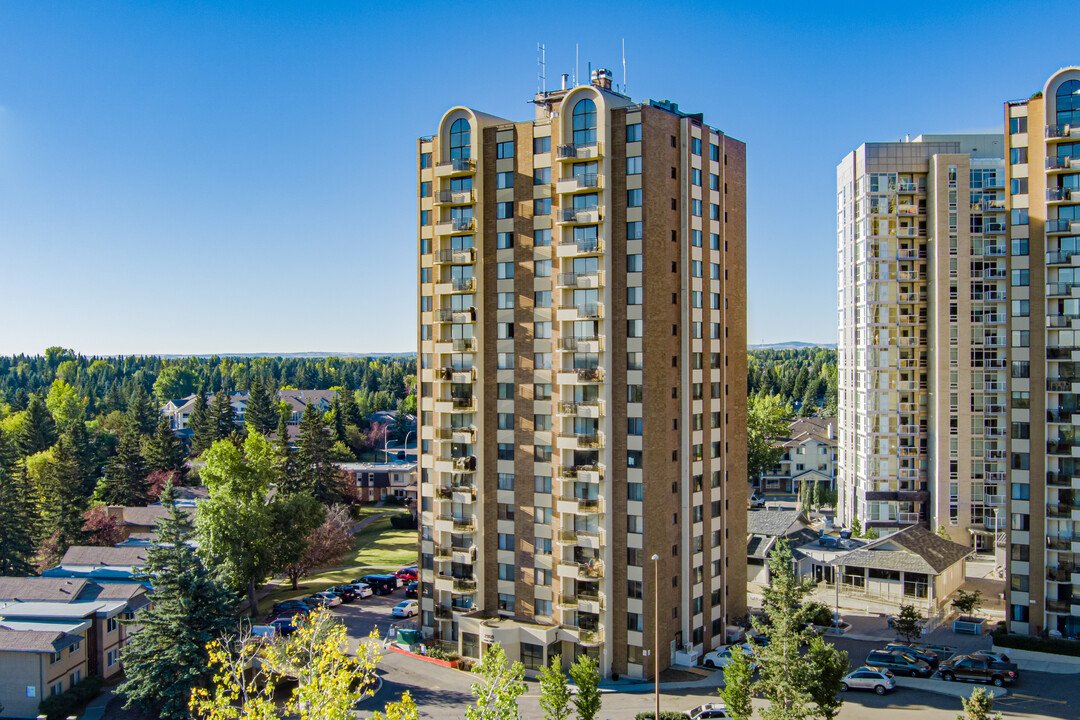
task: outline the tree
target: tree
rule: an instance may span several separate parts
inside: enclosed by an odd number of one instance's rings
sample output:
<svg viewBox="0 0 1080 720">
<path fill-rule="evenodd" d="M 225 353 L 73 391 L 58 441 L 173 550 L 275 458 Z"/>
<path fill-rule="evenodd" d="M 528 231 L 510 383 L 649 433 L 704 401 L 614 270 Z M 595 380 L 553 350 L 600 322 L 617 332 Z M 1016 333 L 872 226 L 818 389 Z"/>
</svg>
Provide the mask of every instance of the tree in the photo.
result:
<svg viewBox="0 0 1080 720">
<path fill-rule="evenodd" d="M 15 439 L 15 445 L 20 457 L 27 457 L 47 449 L 53 445 L 57 439 L 56 426 L 53 418 L 44 402 L 38 395 L 32 394 L 29 399 L 19 432 Z"/>
<path fill-rule="evenodd" d="M 571 665 L 569 672 L 579 691 L 573 696 L 573 702 L 575 706 L 579 720 L 594 720 L 601 708 L 602 699 L 599 690 L 600 676 L 596 661 L 586 654 L 580 654 Z"/>
<path fill-rule="evenodd" d="M 820 509 L 826 505 L 825 489 L 825 485 L 824 481 L 818 481 L 814 483 L 814 489 L 812 505 L 816 509 Z"/>
<path fill-rule="evenodd" d="M 193 408 L 188 421 L 188 428 L 192 431 L 191 442 L 191 451 L 194 456 L 198 456 L 210 447 L 216 437 L 216 429 L 211 423 L 206 395 L 201 386 L 193 402 Z"/>
<path fill-rule="evenodd" d="M 132 393 L 127 405 L 127 413 L 132 423 L 140 435 L 149 435 L 154 432 L 160 417 L 160 413 L 142 384 L 138 384 Z"/>
<path fill-rule="evenodd" d="M 784 447 L 774 444 L 775 440 L 787 436 L 792 409 L 778 396 L 774 395 L 748 396 L 747 419 L 747 429 L 748 477 L 755 477 L 772 468 L 778 463 L 784 452 Z"/>
<path fill-rule="evenodd" d="M 840 651 L 821 637 L 815 635 L 809 639 L 809 647 L 804 659 L 810 670 L 809 692 L 816 710 L 814 715 L 822 720 L 833 720 L 838 714 L 843 702 L 840 698 L 842 681 L 849 671 L 849 656 L 847 651 Z"/>
<path fill-rule="evenodd" d="M 280 476 L 282 492 L 299 492 L 299 480 L 297 472 L 295 455 L 292 450 L 288 428 L 292 410 L 291 406 L 286 402 L 282 402 L 278 409 L 279 417 L 276 433 L 275 449 L 277 466 Z"/>
<path fill-rule="evenodd" d="M 247 590 L 250 611 L 253 617 L 258 613 L 254 587 L 263 582 L 273 568 L 274 548 L 272 544 L 274 512 L 270 507 L 270 485 L 277 479 L 272 446 L 262 435 L 250 432 L 241 449 L 226 440 L 218 440 L 202 455 L 205 462 L 200 475 L 208 489 L 209 497 L 201 503 L 196 523 L 201 554 L 208 565 L 218 568 L 234 591 Z"/>
<path fill-rule="evenodd" d="M 267 435 L 274 431 L 278 421 L 277 405 L 263 382 L 256 381 L 250 386 L 248 400 L 245 412 L 245 422 L 249 430 L 253 430 L 262 434 Z"/>
<path fill-rule="evenodd" d="M 561 655 L 556 654 L 550 658 L 549 664 L 540 668 L 539 683 L 540 691 L 539 706 L 543 713 L 544 720 L 569 720 L 571 714 L 570 705 L 572 697 L 562 667 Z"/>
<path fill-rule="evenodd" d="M 335 441 L 333 445 L 328 449 L 327 454 L 328 461 L 335 464 L 340 463 L 351 463 L 356 461 L 356 457 L 348 445 L 340 441 Z"/>
<path fill-rule="evenodd" d="M 304 539 L 305 547 L 300 558 L 294 562 L 286 563 L 285 569 L 292 584 L 293 590 L 297 589 L 299 579 L 314 569 L 328 566 L 342 557 L 352 547 L 352 536 L 351 531 L 352 521 L 348 508 L 338 503 L 325 511 L 325 518 L 320 525 L 310 532 Z"/>
<path fill-rule="evenodd" d="M 215 395 L 208 412 L 208 419 L 215 440 L 226 440 L 239 431 L 236 410 L 233 406 L 229 393 L 224 388 Z"/>
<path fill-rule="evenodd" d="M 799 483 L 799 505 L 803 511 L 810 511 L 811 495 L 810 484 L 804 476 Z"/>
<path fill-rule="evenodd" d="M 387 703 L 383 712 L 375 712 L 372 716 L 371 720 L 418 720 L 419 714 L 417 707 L 409 692 L 405 691 L 399 701 Z"/>
<path fill-rule="evenodd" d="M 466 708 L 466 720 L 506 720 L 519 718 L 517 699 L 527 688 L 524 682 L 524 668 L 521 662 L 507 663 L 505 652 L 498 643 L 493 643 L 482 656 L 477 671 L 482 680 L 471 684 L 471 691 L 477 703 Z"/>
<path fill-rule="evenodd" d="M 856 515 L 852 520 L 851 527 L 851 531 L 852 537 L 856 538 L 861 537 L 863 533 L 862 526 L 861 522 Z"/>
<path fill-rule="evenodd" d="M 123 536 L 116 518 L 110 515 L 104 506 L 98 505 L 83 513 L 84 523 L 83 530 L 87 535 L 85 541 L 87 545 L 103 547 L 112 547 L 123 540 Z"/>
<path fill-rule="evenodd" d="M 177 364 L 171 364 L 162 368 L 153 386 L 154 394 L 161 403 L 184 398 L 193 393 L 196 386 L 194 373 L 184 366 Z"/>
<path fill-rule="evenodd" d="M 5 436 L 0 432 L 0 576 L 29 576 L 34 572 L 33 560 L 36 550 L 34 534 L 37 525 L 34 509 L 33 496 L 24 465 L 17 469 L 10 464 L 11 453 Z"/>
<path fill-rule="evenodd" d="M 815 384 L 808 384 L 801 398 L 799 414 L 800 417 L 812 417 L 816 409 L 817 395 L 817 388 Z"/>
<path fill-rule="evenodd" d="M 355 395 L 353 391 L 347 388 L 343 388 L 339 391 L 341 410 L 346 426 L 351 425 L 355 426 L 359 429 L 363 424 L 363 417 L 360 412 L 355 400 Z"/>
<path fill-rule="evenodd" d="M 340 400 L 341 394 L 340 392 L 334 396 L 329 414 L 332 418 L 333 434 L 333 439 L 337 442 L 344 443 L 346 436 L 345 430 L 346 424 Z"/>
<path fill-rule="evenodd" d="M 43 569 L 56 565 L 70 546 L 80 544 L 85 540 L 83 512 L 86 508 L 86 499 L 79 494 L 80 470 L 76 459 L 64 439 L 59 439 L 53 449 L 51 460 L 43 465 L 41 473 L 42 519 L 41 527 L 47 539 L 43 543 L 38 555 L 38 568 Z"/>
<path fill-rule="evenodd" d="M 173 432 L 170 428 L 168 418 L 160 417 L 154 434 L 145 441 L 143 452 L 147 471 L 177 472 L 182 478 L 187 470 L 187 460 L 182 441 Z"/>
<path fill-rule="evenodd" d="M 969 698 L 961 697 L 964 713 L 957 716 L 957 720 L 1000 720 L 1001 714 L 993 712 L 994 695 L 986 688 L 979 687 L 974 689 Z"/>
<path fill-rule="evenodd" d="M 919 639 L 922 633 L 922 626 L 924 619 L 921 613 L 912 605 L 904 605 L 902 604 L 898 615 L 892 620 L 892 627 L 899 639 L 909 642 L 913 642 Z"/>
<path fill-rule="evenodd" d="M 62 438 L 71 450 L 80 469 L 81 479 L 79 494 L 88 498 L 92 496 L 101 473 L 101 460 L 100 455 L 105 450 L 100 445 L 99 438 L 91 439 L 85 423 L 80 421 L 71 424 L 67 429 Z"/>
<path fill-rule="evenodd" d="M 95 495 L 99 501 L 112 505 L 133 506 L 145 506 L 150 500 L 146 481 L 148 473 L 141 451 L 137 428 L 132 424 L 121 437 L 116 455 L 107 462 L 105 476 L 98 484 Z"/>
<path fill-rule="evenodd" d="M 47 408 L 53 417 L 57 427 L 62 433 L 76 423 L 84 423 L 86 414 L 87 402 L 85 398 L 80 397 L 76 389 L 62 379 L 55 379 L 52 384 L 46 397 L 45 402 Z"/>
<path fill-rule="evenodd" d="M 982 597 L 980 589 L 969 592 L 962 590 L 958 590 L 956 596 L 951 604 L 952 608 L 964 616 L 971 616 L 978 612 L 982 605 Z"/>
<path fill-rule="evenodd" d="M 332 437 L 322 413 L 309 402 L 301 419 L 297 444 L 297 462 L 300 487 L 309 490 L 321 502 L 329 504 L 339 500 L 341 496 L 340 484 L 341 480 L 337 467 L 330 461 L 329 454 L 331 447 Z"/>
<path fill-rule="evenodd" d="M 725 686 L 719 689 L 718 694 L 726 705 L 728 714 L 731 720 L 749 720 L 753 712 L 752 701 L 752 679 L 754 668 L 750 658 L 742 647 L 734 646 L 731 650 L 731 659 L 723 672 Z"/>
</svg>

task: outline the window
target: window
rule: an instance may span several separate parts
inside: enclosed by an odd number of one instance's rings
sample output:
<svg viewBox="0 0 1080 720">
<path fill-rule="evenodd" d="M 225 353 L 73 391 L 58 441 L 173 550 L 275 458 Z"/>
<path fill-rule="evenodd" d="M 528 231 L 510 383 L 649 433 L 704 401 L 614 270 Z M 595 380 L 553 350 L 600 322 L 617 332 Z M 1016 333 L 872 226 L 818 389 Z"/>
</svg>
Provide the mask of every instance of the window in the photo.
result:
<svg viewBox="0 0 1080 720">
<path fill-rule="evenodd" d="M 514 353 L 497 353 L 497 369 L 513 369 L 515 365 L 514 357 Z"/>
<path fill-rule="evenodd" d="M 552 601 L 550 600 L 537 599 L 535 602 L 535 615 L 543 617 L 551 617 L 552 613 Z"/>
<path fill-rule="evenodd" d="M 550 152 L 551 146 L 551 139 L 549 135 L 544 137 L 536 137 L 533 141 L 533 150 L 534 154 L 537 154 Z"/>
<path fill-rule="evenodd" d="M 643 370 L 643 352 L 627 352 L 627 370 Z"/>
<path fill-rule="evenodd" d="M 551 183 L 551 167 L 546 167 L 544 168 L 535 168 L 533 182 L 534 185 L 543 185 Z"/>
<path fill-rule="evenodd" d="M 1072 79 L 1061 84 L 1056 93 L 1056 124 L 1061 125 L 1068 125 L 1074 127 L 1080 125 L 1080 80 Z"/>
<path fill-rule="evenodd" d="M 501 430 L 513 430 L 514 426 L 514 413 L 497 413 L 497 427 Z"/>
<path fill-rule="evenodd" d="M 627 338 L 638 338 L 643 337 L 643 320 L 639 319 L 629 319 L 627 322 Z"/>
<path fill-rule="evenodd" d="M 1030 361 L 1013 361 L 1011 364 L 1011 377 L 1016 378 L 1030 378 Z"/>
<path fill-rule="evenodd" d="M 691 242 L 692 246 L 697 247 L 702 247 L 702 232 L 699 230 L 691 230 Z"/>
<path fill-rule="evenodd" d="M 628 428 L 627 431 L 628 435 L 641 436 L 643 433 L 643 418 L 627 417 Z"/>
<path fill-rule="evenodd" d="M 639 468 L 643 466 L 642 451 L 638 450 L 627 450 L 627 466 L 633 468 Z"/>
<path fill-rule="evenodd" d="M 1011 313 L 1013 317 L 1026 317 L 1030 316 L 1030 300 L 1013 300 L 1011 303 Z"/>
<path fill-rule="evenodd" d="M 642 160 L 641 156 L 631 156 L 627 158 L 627 174 L 630 175 L 641 174 L 642 170 Z"/>
<path fill-rule="evenodd" d="M 420 197 L 424 198 L 431 197 L 431 189 L 432 183 L 429 181 L 422 181 L 420 184 Z"/>
<path fill-rule="evenodd" d="M 595 104 L 591 99 L 585 98 L 576 103 L 572 113 L 573 141 L 574 145 L 583 145 L 594 144 L 597 138 L 596 133 L 597 118 Z"/>
<path fill-rule="evenodd" d="M 499 189 L 512 188 L 514 185 L 514 173 L 512 172 L 500 172 L 496 174 L 496 187 Z"/>
<path fill-rule="evenodd" d="M 642 129 L 640 123 L 626 125 L 626 142 L 639 142 L 642 138 Z"/>
<path fill-rule="evenodd" d="M 514 276 L 514 262 L 501 262 L 497 264 L 497 279 L 512 279 Z"/>
<path fill-rule="evenodd" d="M 627 190 L 627 207 L 639 207 L 642 205 L 643 195 L 643 190 L 639 188 L 635 189 L 631 189 Z"/>
<path fill-rule="evenodd" d="M 1026 194 L 1028 191 L 1028 178 L 1012 178 L 1010 182 L 1010 194 L 1014 195 L 1021 194 Z"/>
<path fill-rule="evenodd" d="M 548 507 L 535 507 L 535 523 L 540 524 L 546 524 L 550 525 L 552 521 L 552 508 Z M 550 577 L 547 583 L 542 583 L 550 585 Z"/>
<path fill-rule="evenodd" d="M 499 443 L 497 446 L 497 460 L 514 460 L 514 447 L 513 443 Z"/>
<path fill-rule="evenodd" d="M 432 161 L 432 155 L 429 151 L 428 153 L 421 153 L 420 158 L 420 169 L 430 168 Z"/>
<path fill-rule="evenodd" d="M 701 155 L 701 139 L 693 137 L 691 139 L 691 153 L 697 155 Z"/>
<path fill-rule="evenodd" d="M 1030 453 L 1012 453 L 1012 469 L 1017 470 L 1030 470 Z"/>
<path fill-rule="evenodd" d="M 432 223 L 432 212 L 429 210 L 420 210 L 420 226 L 430 226 Z"/>
<path fill-rule="evenodd" d="M 514 218 L 514 202 L 501 202 L 496 204 L 496 217 L 500 219 Z"/>
<path fill-rule="evenodd" d="M 1010 148 L 1010 164 L 1019 164 L 1028 162 L 1027 153 L 1027 147 Z"/>
<path fill-rule="evenodd" d="M 1012 347 L 1030 347 L 1030 331 L 1012 331 Z"/>
<path fill-rule="evenodd" d="M 1010 118 L 1010 134 L 1027 133 L 1027 116 L 1024 117 L 1016 117 Z"/>
<path fill-rule="evenodd" d="M 700 217 L 702 216 L 702 201 L 699 199 L 691 199 L 691 213 L 693 216 Z"/>
<path fill-rule="evenodd" d="M 1029 238 L 1014 238 L 1011 242 L 1011 255 L 1016 256 L 1027 256 L 1029 253 Z"/>
<path fill-rule="evenodd" d="M 536 260 L 534 263 L 534 277 L 550 277 L 552 272 L 552 260 Z"/>
<path fill-rule="evenodd" d="M 1030 485 L 1021 483 L 1013 483 L 1011 486 L 1011 499 L 1026 501 L 1030 499 Z M 1026 550 L 1027 550 L 1027 546 L 1021 546 Z"/>
<path fill-rule="evenodd" d="M 538 198 L 534 200 L 534 215 L 538 216 L 551 215 L 551 198 Z"/>
<path fill-rule="evenodd" d="M 1010 582 L 1012 591 L 1025 592 L 1029 592 L 1029 575 L 1010 573 Z"/>
<path fill-rule="evenodd" d="M 497 243 L 496 245 L 497 249 L 508 249 L 514 247 L 513 238 L 514 236 L 512 232 L 499 232 L 497 235 Z"/>
<path fill-rule="evenodd" d="M 538 247 L 543 246 L 551 246 L 551 229 L 541 229 L 539 230 L 534 230 L 534 245 Z"/>
<path fill-rule="evenodd" d="M 534 492 L 549 494 L 551 493 L 551 476 L 534 476 Z"/>
<path fill-rule="evenodd" d="M 543 463 L 551 461 L 552 453 L 552 447 L 549 445 L 544 445 L 536 444 L 534 450 L 534 461 Z"/>
<path fill-rule="evenodd" d="M 698 186 L 702 186 L 702 175 L 701 170 L 696 168 L 691 168 L 691 181 L 692 185 Z"/>
<path fill-rule="evenodd" d="M 498 578 L 501 580 L 514 580 L 515 574 L 514 572 L 515 566 L 511 564 L 498 563 Z"/>
<path fill-rule="evenodd" d="M 640 239 L 643 237 L 643 222 L 639 221 L 627 222 L 627 240 Z"/>
<path fill-rule="evenodd" d="M 627 482 L 627 499 L 631 501 L 643 501 L 643 484 L 636 482 Z"/>
<path fill-rule="evenodd" d="M 643 534 L 643 519 L 641 516 L 633 515 L 627 515 L 627 532 L 630 534 Z"/>
<path fill-rule="evenodd" d="M 1011 212 L 1011 225 L 1027 225 L 1029 220 L 1028 215 L 1028 209 L 1013 209 Z"/>
<path fill-rule="evenodd" d="M 451 126 L 449 137 L 450 153 L 450 159 L 467 159 L 471 157 L 471 130 L 468 121 L 463 118 L 458 118 Z"/>
<path fill-rule="evenodd" d="M 552 553 L 552 542 L 551 538 L 535 538 L 535 555 L 546 555 L 550 556 Z"/>
<path fill-rule="evenodd" d="M 720 182 L 718 174 L 710 174 L 710 190 L 718 191 L 720 188 Z"/>
<path fill-rule="evenodd" d="M 513 473 L 498 473 L 497 478 L 497 488 L 501 490 L 514 490 L 514 479 L 515 477 Z"/>
<path fill-rule="evenodd" d="M 642 272 L 643 264 L 643 259 L 641 254 L 631 254 L 627 256 L 627 272 Z"/>
<path fill-rule="evenodd" d="M 710 204 L 710 218 L 713 220 L 720 220 L 720 208 L 719 204 L 712 203 L 714 204 Z"/>
<path fill-rule="evenodd" d="M 631 631 L 642 632 L 644 627 L 643 618 L 641 614 L 632 612 L 627 612 L 627 630 Z"/>
<path fill-rule="evenodd" d="M 107 654 L 107 667 L 111 667 L 117 664 L 119 657 L 119 651 L 115 650 L 110 650 Z"/>
<path fill-rule="evenodd" d="M 115 631 L 118 627 L 118 622 L 116 618 L 109 618 L 107 621 L 106 632 L 110 633 Z"/>
<path fill-rule="evenodd" d="M 512 551 L 515 549 L 514 538 L 513 534 L 498 533 L 498 550 L 507 550 Z"/>
<path fill-rule="evenodd" d="M 719 161 L 720 157 L 719 148 L 719 144 L 710 144 L 710 159 L 714 161 Z"/>
<path fill-rule="evenodd" d="M 534 353 L 534 367 L 539 370 L 552 368 L 552 353 Z"/>
<path fill-rule="evenodd" d="M 515 605 L 514 595 L 510 594 L 498 593 L 498 610 L 502 611 L 513 612 Z"/>
<path fill-rule="evenodd" d="M 1030 408 L 1030 392 L 1026 391 L 1012 391 L 1012 407 L 1015 409 L 1026 409 Z"/>
<path fill-rule="evenodd" d="M 552 331 L 552 324 L 549 320 L 544 322 L 538 322 L 534 323 L 534 339 L 550 339 Z M 546 262 L 550 263 L 550 261 L 546 261 Z"/>
<path fill-rule="evenodd" d="M 1029 269 L 1014 269 L 1012 272 L 1012 277 L 1011 286 L 1018 287 L 1029 286 Z"/>
<path fill-rule="evenodd" d="M 497 309 L 512 309 L 514 306 L 514 293 L 510 292 L 497 293 Z"/>
<path fill-rule="evenodd" d="M 497 158 L 500 159 L 512 158 L 514 154 L 514 142 L 512 141 L 498 142 L 496 147 L 497 153 Z"/>
</svg>

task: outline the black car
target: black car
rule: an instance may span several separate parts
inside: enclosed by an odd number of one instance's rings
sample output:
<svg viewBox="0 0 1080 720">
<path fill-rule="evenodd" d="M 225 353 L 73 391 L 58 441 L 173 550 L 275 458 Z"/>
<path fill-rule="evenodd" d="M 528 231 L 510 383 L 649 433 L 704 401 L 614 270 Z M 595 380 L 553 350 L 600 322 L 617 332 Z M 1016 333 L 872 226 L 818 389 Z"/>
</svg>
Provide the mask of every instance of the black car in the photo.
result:
<svg viewBox="0 0 1080 720">
<path fill-rule="evenodd" d="M 417 598 L 418 594 L 418 581 L 413 581 L 406 585 L 405 594 L 405 598 Z"/>
<path fill-rule="evenodd" d="M 343 603 L 350 603 L 358 599 L 359 595 L 353 587 L 348 585 L 340 585 L 328 589 L 328 591 L 336 595 L 341 599 Z"/>
<path fill-rule="evenodd" d="M 907 675 L 913 677 L 928 677 L 934 672 L 928 663 L 909 654 L 897 651 L 881 650 L 876 650 L 869 652 L 865 665 L 886 669 L 890 671 L 895 675 Z"/>
<path fill-rule="evenodd" d="M 891 643 L 885 646 L 885 650 L 889 651 L 900 652 L 925 662 L 932 668 L 936 668 L 940 662 L 940 658 L 936 653 L 913 646 L 901 643 Z"/>
</svg>

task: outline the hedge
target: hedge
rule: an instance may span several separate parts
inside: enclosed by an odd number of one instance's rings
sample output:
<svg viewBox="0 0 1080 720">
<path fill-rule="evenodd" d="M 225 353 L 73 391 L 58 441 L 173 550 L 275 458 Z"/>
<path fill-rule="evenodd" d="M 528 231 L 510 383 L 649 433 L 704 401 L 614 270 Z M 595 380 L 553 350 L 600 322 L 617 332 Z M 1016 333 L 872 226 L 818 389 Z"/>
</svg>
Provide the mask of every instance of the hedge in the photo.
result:
<svg viewBox="0 0 1080 720">
<path fill-rule="evenodd" d="M 995 631 L 992 637 L 995 646 L 999 647 L 1069 656 L 1080 657 L 1080 641 L 1057 638 L 1047 638 L 1003 633 Z"/>
<path fill-rule="evenodd" d="M 104 681 L 101 677 L 94 675 L 86 678 L 59 695 L 46 698 L 39 703 L 38 712 L 47 716 L 49 720 L 61 720 L 75 714 L 76 709 L 88 702 L 99 694 Z"/>
<path fill-rule="evenodd" d="M 398 513 L 390 516 L 391 526 L 395 529 L 416 529 L 417 527 L 416 521 L 410 513 Z"/>
<path fill-rule="evenodd" d="M 685 713 L 681 712 L 662 710 L 660 713 L 660 720 L 688 720 L 689 716 Z M 643 711 L 645 712 L 640 712 L 635 716 L 635 720 L 654 720 L 655 715 L 655 711 Z"/>
</svg>

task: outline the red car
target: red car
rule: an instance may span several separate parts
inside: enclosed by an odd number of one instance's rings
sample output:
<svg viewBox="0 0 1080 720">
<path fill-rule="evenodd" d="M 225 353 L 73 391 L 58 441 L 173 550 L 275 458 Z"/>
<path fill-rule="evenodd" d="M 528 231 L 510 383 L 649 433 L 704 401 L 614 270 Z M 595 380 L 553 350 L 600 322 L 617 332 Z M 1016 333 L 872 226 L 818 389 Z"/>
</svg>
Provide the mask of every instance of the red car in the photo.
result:
<svg viewBox="0 0 1080 720">
<path fill-rule="evenodd" d="M 401 568 L 394 574 L 405 583 L 417 580 L 417 572 L 416 568 Z"/>
</svg>

